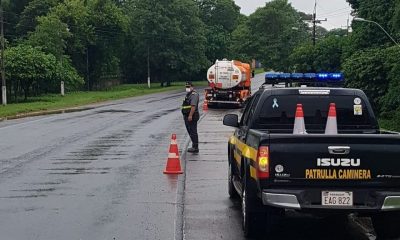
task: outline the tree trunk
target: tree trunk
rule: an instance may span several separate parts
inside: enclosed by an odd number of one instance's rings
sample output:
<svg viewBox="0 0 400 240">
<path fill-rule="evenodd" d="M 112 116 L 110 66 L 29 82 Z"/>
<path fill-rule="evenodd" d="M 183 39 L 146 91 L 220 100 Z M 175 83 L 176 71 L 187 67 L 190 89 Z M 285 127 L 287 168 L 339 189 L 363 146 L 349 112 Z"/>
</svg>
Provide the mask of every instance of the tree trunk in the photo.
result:
<svg viewBox="0 0 400 240">
<path fill-rule="evenodd" d="M 27 101 L 29 90 L 29 86 L 28 86 L 24 88 L 24 101 Z"/>
</svg>

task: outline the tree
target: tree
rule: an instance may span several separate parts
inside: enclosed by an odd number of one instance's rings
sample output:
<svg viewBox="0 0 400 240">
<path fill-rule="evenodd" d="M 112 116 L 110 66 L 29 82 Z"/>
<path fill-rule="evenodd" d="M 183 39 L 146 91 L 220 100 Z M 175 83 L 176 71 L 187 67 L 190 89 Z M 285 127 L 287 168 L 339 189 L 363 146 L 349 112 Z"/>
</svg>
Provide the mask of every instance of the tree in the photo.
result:
<svg viewBox="0 0 400 240">
<path fill-rule="evenodd" d="M 129 61 L 133 64 L 127 69 L 128 75 L 137 81 L 145 80 L 146 72 L 146 58 L 150 56 L 151 73 L 152 79 L 158 82 L 170 84 L 174 79 L 181 78 L 191 78 L 208 64 L 205 55 L 206 39 L 204 35 L 204 25 L 199 16 L 199 12 L 198 8 L 194 2 L 190 0 L 172 0 L 166 1 L 144 0 L 136 0 L 133 5 L 130 28 L 132 41 L 128 44 L 133 47 L 130 52 Z M 133 71 L 140 74 L 130 74 L 128 73 Z"/>
<path fill-rule="evenodd" d="M 371 102 L 376 112 L 379 113 L 380 111 L 380 107 L 379 103 L 388 90 L 389 84 L 387 65 L 385 64 L 386 58 L 385 50 L 377 48 L 376 49 L 372 49 L 360 51 L 357 52 L 344 61 L 343 68 L 346 78 L 346 85 L 349 87 L 361 89 L 365 91 Z"/>
<path fill-rule="evenodd" d="M 61 59 L 65 52 L 67 44 L 67 39 L 72 36 L 67 25 L 59 20 L 58 18 L 52 15 L 47 16 L 43 16 L 38 18 L 38 25 L 34 32 L 30 33 L 27 42 L 32 46 L 41 48 L 44 51 L 53 55 L 58 59 Z"/>
<path fill-rule="evenodd" d="M 231 35 L 238 25 L 240 18 L 240 7 L 237 6 L 233 0 L 196 0 L 197 3 L 200 9 L 200 17 L 205 25 L 205 35 L 207 39 L 206 52 L 207 59 L 211 62 L 213 62 L 218 59 L 226 58 L 232 55 L 230 51 L 231 49 Z"/>
<path fill-rule="evenodd" d="M 359 17 L 378 22 L 380 24 L 391 34 L 394 35 L 394 27 L 392 19 L 395 14 L 396 2 L 395 0 L 389 0 L 385 1 L 377 0 L 348 0 L 348 1 L 354 9 L 354 13 Z M 372 23 L 360 22 L 354 22 L 352 23 L 353 33 L 351 36 L 351 41 L 353 50 L 370 48 L 377 47 L 384 45 L 389 45 L 393 44 L 384 32 L 379 29 L 379 27 Z"/>
<path fill-rule="evenodd" d="M 316 72 L 341 72 L 343 46 L 347 38 L 333 35 L 320 40 L 317 44 L 315 48 L 315 58 L 314 60 L 315 64 L 314 68 Z"/>
<path fill-rule="evenodd" d="M 255 58 L 255 54 L 251 51 L 252 45 L 252 39 L 250 38 L 251 34 L 251 30 L 248 23 L 248 18 L 244 16 L 242 21 L 234 31 L 233 30 L 232 36 L 231 47 L 230 45 L 231 51 L 230 49 L 231 55 L 230 59 L 239 59 L 245 62 L 251 62 L 251 60 Z"/>
<path fill-rule="evenodd" d="M 30 32 L 34 31 L 38 23 L 38 17 L 45 16 L 49 12 L 52 7 L 56 6 L 59 2 L 59 0 L 33 0 L 28 3 L 28 4 L 24 9 L 21 14 L 21 16 L 16 27 L 16 32 L 20 35 L 24 35 Z"/>
<path fill-rule="evenodd" d="M 381 107 L 381 112 L 388 113 L 389 116 L 393 116 L 392 113 L 396 112 L 396 111 L 400 113 L 400 57 L 399 59 L 400 53 L 400 49 L 396 46 L 394 46 L 385 50 L 386 56 L 385 66 L 387 70 L 389 84 L 387 92 L 380 101 L 379 104 Z"/>
<path fill-rule="evenodd" d="M 88 3 L 89 13 L 89 26 L 94 27 L 95 36 L 95 40 L 93 44 L 89 45 L 87 50 L 89 53 L 90 59 L 91 79 L 93 79 L 91 86 L 95 88 L 104 88 L 107 83 L 105 82 L 114 81 L 120 82 L 122 73 L 121 63 L 122 53 L 125 49 L 124 40 L 126 36 L 128 27 L 128 19 L 121 8 L 116 5 L 115 1 L 109 0 L 94 0 Z"/>
<path fill-rule="evenodd" d="M 260 8 L 249 17 L 248 25 L 251 33 L 250 38 L 252 41 L 249 51 L 254 52 L 253 57 L 262 61 L 263 65 L 268 67 L 277 71 L 287 71 L 289 66 L 288 57 L 296 46 L 307 39 L 307 26 L 302 20 L 300 14 L 289 4 L 287 0 L 275 0 L 266 4 L 265 8 Z"/>
<path fill-rule="evenodd" d="M 6 50 L 5 54 L 6 62 L 7 76 L 14 88 L 15 97 L 17 100 L 17 95 L 19 92 L 19 88 L 23 88 L 24 96 L 25 100 L 27 100 L 30 90 L 33 84 L 41 80 L 47 80 L 51 78 L 51 74 L 56 64 L 56 60 L 54 56 L 42 52 L 39 48 L 35 48 L 28 45 L 22 44 L 15 47 L 12 47 Z"/>
<path fill-rule="evenodd" d="M 317 55 L 317 53 L 316 49 L 311 43 L 307 43 L 299 46 L 294 49 L 292 53 L 289 57 L 290 65 L 290 70 L 294 72 L 308 73 L 309 72 L 315 72 L 316 66 L 315 60 Z"/>
</svg>

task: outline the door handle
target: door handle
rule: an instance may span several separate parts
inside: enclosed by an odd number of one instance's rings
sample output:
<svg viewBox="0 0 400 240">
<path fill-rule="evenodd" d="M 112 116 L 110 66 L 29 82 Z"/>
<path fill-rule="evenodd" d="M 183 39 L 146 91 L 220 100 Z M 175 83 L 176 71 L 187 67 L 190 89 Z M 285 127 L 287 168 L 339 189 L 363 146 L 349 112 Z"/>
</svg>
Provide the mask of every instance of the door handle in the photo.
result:
<svg viewBox="0 0 400 240">
<path fill-rule="evenodd" d="M 330 146 L 329 145 L 328 150 L 330 154 L 341 155 L 345 155 L 350 153 L 351 148 L 348 146 Z"/>
</svg>

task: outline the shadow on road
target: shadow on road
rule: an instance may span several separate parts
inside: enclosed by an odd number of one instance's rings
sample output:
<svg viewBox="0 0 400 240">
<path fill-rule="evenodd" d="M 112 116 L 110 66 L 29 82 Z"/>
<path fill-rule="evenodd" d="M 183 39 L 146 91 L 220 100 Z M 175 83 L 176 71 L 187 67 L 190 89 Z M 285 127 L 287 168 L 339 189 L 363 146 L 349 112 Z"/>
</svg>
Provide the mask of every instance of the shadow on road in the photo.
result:
<svg viewBox="0 0 400 240">
<path fill-rule="evenodd" d="M 294 211 L 289 211 L 275 226 L 272 232 L 266 236 L 259 236 L 256 240 L 332 240 L 369 240 L 376 239 L 372 234 L 368 233 L 350 218 L 346 219 L 333 217 L 329 218 L 320 218 L 298 213 Z M 240 216 L 241 204 L 239 200 L 233 200 L 234 208 L 233 206 L 234 211 L 237 211 L 237 215 Z"/>
</svg>

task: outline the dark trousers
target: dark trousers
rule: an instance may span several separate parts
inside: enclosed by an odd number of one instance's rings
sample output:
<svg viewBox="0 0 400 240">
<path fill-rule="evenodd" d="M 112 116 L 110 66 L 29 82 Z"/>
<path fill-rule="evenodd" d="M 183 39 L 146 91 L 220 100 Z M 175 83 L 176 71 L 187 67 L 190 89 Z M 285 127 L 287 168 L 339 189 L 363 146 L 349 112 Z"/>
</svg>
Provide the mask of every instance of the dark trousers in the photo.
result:
<svg viewBox="0 0 400 240">
<path fill-rule="evenodd" d="M 195 113 L 191 122 L 188 121 L 188 116 L 184 116 L 185 125 L 191 139 L 193 148 L 198 149 L 199 142 L 198 138 L 197 127 L 198 121 L 199 119 L 198 114 Z"/>
</svg>

